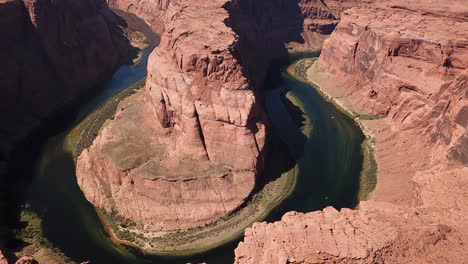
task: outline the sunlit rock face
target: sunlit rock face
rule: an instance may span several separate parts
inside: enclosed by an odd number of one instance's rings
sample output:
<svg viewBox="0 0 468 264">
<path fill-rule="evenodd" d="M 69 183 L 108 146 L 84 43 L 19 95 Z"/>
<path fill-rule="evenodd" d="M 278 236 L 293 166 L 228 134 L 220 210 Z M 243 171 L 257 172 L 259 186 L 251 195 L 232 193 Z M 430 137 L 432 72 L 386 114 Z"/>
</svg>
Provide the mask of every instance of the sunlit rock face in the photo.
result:
<svg viewBox="0 0 468 264">
<path fill-rule="evenodd" d="M 132 13 L 136 15 L 140 18 L 146 21 L 147 24 L 151 26 L 153 30 L 157 33 L 162 33 L 164 30 L 165 19 L 165 15 L 167 11 L 171 5 L 176 5 L 182 1 L 178 0 L 107 0 L 107 2 L 110 7 Z"/>
</svg>

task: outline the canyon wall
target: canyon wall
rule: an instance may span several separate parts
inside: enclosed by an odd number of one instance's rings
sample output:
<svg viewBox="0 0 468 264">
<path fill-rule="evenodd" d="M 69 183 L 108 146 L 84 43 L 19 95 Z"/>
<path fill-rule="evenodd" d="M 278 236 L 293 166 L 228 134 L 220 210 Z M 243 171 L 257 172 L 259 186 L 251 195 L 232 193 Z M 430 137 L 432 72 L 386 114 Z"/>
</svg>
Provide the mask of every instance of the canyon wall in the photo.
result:
<svg viewBox="0 0 468 264">
<path fill-rule="evenodd" d="M 164 30 L 165 19 L 165 15 L 171 5 L 177 5 L 178 0 L 107 0 L 108 5 L 112 8 L 118 9 L 127 12 L 132 13 L 136 15 L 140 18 L 146 21 L 147 24 L 151 26 L 155 33 L 162 33 Z"/>
<path fill-rule="evenodd" d="M 335 31 L 325 43 L 319 61 L 308 70 L 309 79 L 319 85 L 321 90 L 344 108 L 356 114 L 364 129 L 373 139 L 378 170 L 377 185 L 369 201 L 361 202 L 357 211 L 344 209 L 339 212 L 332 208 L 305 214 L 292 212 L 285 215 L 281 221 L 274 223 L 258 223 L 246 230 L 245 237 L 236 250 L 236 264 L 259 263 L 467 263 L 466 246 L 468 234 L 466 215 L 468 191 L 467 137 L 468 103 L 468 28 L 467 7 L 463 0 L 440 3 L 432 0 L 408 1 L 389 1 L 377 1 L 372 5 L 348 10 L 343 13 Z"/>
<path fill-rule="evenodd" d="M 0 147 L 2 159 L 6 156 L 14 142 L 25 137 L 33 127 L 39 125 L 41 119 L 46 117 L 69 101 L 76 100 L 77 96 L 87 91 L 110 74 L 130 53 L 130 46 L 120 26 L 124 22 L 108 9 L 104 2 L 99 0 L 74 1 L 22 0 L 1 0 L 0 5 L 0 32 L 2 39 L 0 46 L 0 82 L 2 89 L 2 95 L 0 99 L 0 120 L 2 121 Z"/>
<path fill-rule="evenodd" d="M 164 29 L 159 47 L 151 54 L 148 64 L 148 76 L 145 89 L 122 104 L 114 119 L 106 124 L 92 145 L 79 156 L 77 163 L 78 181 L 88 200 L 99 208 L 125 216 L 152 231 L 164 230 L 171 231 L 204 225 L 229 214 L 244 203 L 252 193 L 268 154 L 268 123 L 261 101 L 256 94 L 263 85 L 270 65 L 274 59 L 288 57 L 288 49 L 317 49 L 337 23 L 338 9 L 332 11 L 321 1 L 255 1 L 247 0 L 225 1 L 185 1 L 169 2 L 121 1 L 109 1 L 110 6 L 133 12 L 145 18 L 154 30 Z"/>
<path fill-rule="evenodd" d="M 5 212 L 10 209 L 17 211 L 16 205 L 9 196 L 18 197 L 12 183 L 22 176 L 11 163 L 7 163 L 15 146 L 29 137 L 36 128 L 42 125 L 44 120 L 59 112 L 93 89 L 98 84 L 103 81 L 134 52 L 121 28 L 125 23 L 108 9 L 104 1 L 96 0 L 0 0 L 0 87 L 2 94 L 0 98 L 0 178 L 0 239 L 0 246 L 3 246 L 3 237 L 13 230 L 5 226 L 13 214 Z M 19 158 L 24 161 L 32 150 Z M 21 163 L 20 170 L 29 170 Z"/>
</svg>

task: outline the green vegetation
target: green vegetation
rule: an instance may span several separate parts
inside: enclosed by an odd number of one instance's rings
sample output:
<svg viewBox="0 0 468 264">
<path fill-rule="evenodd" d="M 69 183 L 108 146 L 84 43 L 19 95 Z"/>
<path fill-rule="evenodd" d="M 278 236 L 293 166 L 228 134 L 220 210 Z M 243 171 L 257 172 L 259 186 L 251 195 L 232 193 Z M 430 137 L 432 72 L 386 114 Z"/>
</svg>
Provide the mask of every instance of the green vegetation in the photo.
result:
<svg viewBox="0 0 468 264">
<path fill-rule="evenodd" d="M 359 200 L 367 200 L 372 192 L 375 188 L 377 183 L 377 179 L 378 167 L 374 157 L 374 150 L 373 146 L 374 140 L 370 138 L 368 138 L 362 143 L 363 161 L 363 167 L 360 178 Z"/>
<path fill-rule="evenodd" d="M 132 229 L 137 228 L 137 224 L 135 222 L 120 215 L 114 210 L 110 213 L 102 209 L 96 208 L 100 217 L 102 218 L 101 220 L 105 221 L 109 228 L 111 228 L 113 233 L 120 239 L 141 245 L 140 241 L 144 239 L 142 235 L 128 230 Z"/>
<path fill-rule="evenodd" d="M 294 121 L 299 128 L 301 129 L 302 133 L 309 137 L 312 130 L 312 125 L 313 125 L 312 121 L 303 111 L 304 106 L 302 105 L 300 100 L 291 92 L 287 92 L 283 98 L 282 96 L 282 100 L 291 116 Z"/>
<path fill-rule="evenodd" d="M 16 239 L 20 240 L 26 245 L 19 251 L 17 253 L 19 256 L 32 255 L 42 250 L 44 255 L 45 253 L 49 259 L 51 258 L 55 259 L 60 260 L 61 263 L 73 264 L 77 263 L 71 260 L 66 256 L 48 240 L 44 236 L 42 228 L 42 221 L 40 217 L 34 212 L 26 208 L 20 212 L 20 222 L 26 226 L 24 228 L 16 230 Z"/>
</svg>

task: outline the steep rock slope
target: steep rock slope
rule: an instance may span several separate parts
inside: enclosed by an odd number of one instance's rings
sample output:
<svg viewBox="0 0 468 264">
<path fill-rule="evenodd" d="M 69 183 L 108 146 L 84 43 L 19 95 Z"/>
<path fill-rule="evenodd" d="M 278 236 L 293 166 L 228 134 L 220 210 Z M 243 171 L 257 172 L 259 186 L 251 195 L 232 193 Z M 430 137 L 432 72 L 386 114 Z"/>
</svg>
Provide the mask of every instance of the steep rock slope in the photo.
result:
<svg viewBox="0 0 468 264">
<path fill-rule="evenodd" d="M 236 263 L 373 263 L 377 262 L 394 263 L 466 263 L 468 257 L 465 244 L 468 240 L 467 219 L 463 212 L 467 209 L 468 183 L 467 151 L 468 65 L 468 20 L 466 16 L 467 8 L 463 1 L 452 1 L 443 4 L 433 0 L 408 2 L 400 1 L 377 1 L 373 7 L 345 10 L 335 31 L 325 43 L 319 61 L 308 71 L 309 79 L 320 85 L 321 89 L 343 107 L 355 113 L 360 117 L 365 129 L 375 140 L 375 154 L 379 170 L 377 186 L 369 201 L 361 202 L 357 211 L 345 210 L 338 212 L 332 208 L 308 214 L 291 213 L 284 216 L 282 221 L 272 224 L 260 223 L 247 230 L 245 239 L 236 250 Z"/>
<path fill-rule="evenodd" d="M 140 18 L 146 21 L 152 28 L 156 33 L 161 33 L 164 31 L 165 17 L 166 11 L 169 9 L 170 5 L 177 5 L 178 0 L 107 0 L 107 2 L 110 7 L 132 13 L 136 15 Z"/>
<path fill-rule="evenodd" d="M 103 1 L 97 0 L 76 1 L 20 0 L 1 0 L 0 5 L 0 32 L 2 39 L 0 46 L 0 55 L 2 62 L 0 66 L 0 82 L 2 89 L 2 95 L 0 99 L 0 119 L 2 123 L 0 145 L 1 157 L 10 151 L 11 144 L 22 138 L 45 117 L 65 103 L 74 99 L 100 81 L 119 65 L 130 52 L 130 46 L 119 26 L 123 22 L 109 10 Z"/>
</svg>

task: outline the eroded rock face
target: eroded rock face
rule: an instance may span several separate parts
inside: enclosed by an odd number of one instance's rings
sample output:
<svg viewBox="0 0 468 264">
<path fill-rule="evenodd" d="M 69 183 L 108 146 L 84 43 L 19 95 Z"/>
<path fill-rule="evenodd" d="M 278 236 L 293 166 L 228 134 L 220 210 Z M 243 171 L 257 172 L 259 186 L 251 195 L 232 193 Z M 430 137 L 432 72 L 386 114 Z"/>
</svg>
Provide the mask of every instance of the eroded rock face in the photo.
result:
<svg viewBox="0 0 468 264">
<path fill-rule="evenodd" d="M 164 30 L 165 19 L 165 15 L 171 4 L 172 5 L 177 5 L 178 0 L 118 0 L 107 0 L 107 2 L 110 7 L 118 9 L 135 14 L 136 15 L 147 22 L 152 28 L 156 33 L 162 33 Z"/>
<path fill-rule="evenodd" d="M 35 264 L 38 262 L 34 260 L 35 259 L 29 256 L 25 256 L 23 257 L 22 257 L 15 262 L 15 264 Z"/>
<path fill-rule="evenodd" d="M 175 8 L 171 11 L 160 45 L 150 56 L 148 70 L 149 74 L 145 89 L 129 100 L 128 106 L 123 106 L 116 119 L 107 125 L 89 150 L 84 151 L 77 161 L 77 172 L 79 183 L 87 197 L 93 204 L 108 211 L 113 210 L 139 223 L 147 225 L 147 229 L 154 231 L 184 229 L 209 223 L 231 212 L 241 205 L 250 194 L 256 182 L 255 176 L 262 159 L 260 154 L 263 150 L 265 135 L 264 117 L 259 109 L 253 92 L 242 72 L 242 67 L 231 52 L 236 49 L 236 35 L 222 22 L 229 16 L 220 2 L 193 2 L 181 8 Z M 122 156 L 130 152 L 130 148 L 135 157 Z M 130 135 L 135 138 L 135 145 L 129 141 Z"/>
<path fill-rule="evenodd" d="M 281 221 L 271 224 L 260 223 L 247 230 L 245 239 L 236 250 L 236 263 L 400 263 L 435 263 L 443 261 L 451 263 L 465 263 L 468 258 L 465 245 L 468 238 L 467 219 L 464 212 L 468 209 L 467 197 L 468 169 L 466 162 L 467 148 L 466 138 L 467 133 L 468 33 L 467 5 L 462 1 L 452 1 L 443 4 L 436 1 L 378 1 L 371 6 L 345 10 L 335 31 L 325 43 L 318 63 L 308 71 L 309 78 L 320 85 L 322 90 L 346 108 L 355 112 L 372 116 L 382 114 L 387 117 L 376 120 L 361 120 L 367 133 L 375 139 L 375 155 L 379 170 L 377 186 L 369 201 L 360 203 L 359 209 L 352 211 L 344 209 L 340 212 L 330 208 L 317 212 L 305 214 L 290 213 L 285 215 Z M 332 75 L 326 76 L 323 69 Z"/>
<path fill-rule="evenodd" d="M 2 89 L 2 95 L 0 99 L 0 119 L 2 123 L 0 145 L 0 158 L 6 156 L 14 142 L 25 137 L 42 119 L 68 102 L 76 99 L 110 74 L 123 60 L 129 54 L 130 46 L 119 26 L 121 22 L 119 18 L 109 10 L 104 1 L 98 0 L 73 1 L 65 0 L 55 1 L 43 0 L 1 0 L 0 5 L 0 32 L 2 39 L 0 46 L 0 82 Z"/>
<path fill-rule="evenodd" d="M 6 258 L 0 250 L 0 264 L 8 264 L 8 262 Z"/>
<path fill-rule="evenodd" d="M 460 243 L 460 238 L 452 233 L 452 229 L 446 225 L 438 224 L 427 226 L 423 220 L 415 217 L 415 212 L 408 208 L 401 208 L 387 205 L 387 209 L 400 214 L 388 214 L 385 210 L 363 201 L 358 212 L 344 208 L 340 213 L 331 207 L 315 212 L 306 214 L 291 212 L 284 215 L 281 221 L 270 224 L 262 223 L 256 223 L 253 227 L 246 230 L 244 242 L 241 242 L 236 250 L 236 263 L 269 263 L 273 264 L 286 263 L 300 263 L 304 264 L 319 263 L 413 263 L 421 261 L 421 255 L 432 250 L 438 246 L 446 246 L 451 243 Z M 447 259 L 451 263 L 462 263 L 464 257 L 451 254 Z"/>
</svg>

